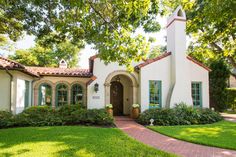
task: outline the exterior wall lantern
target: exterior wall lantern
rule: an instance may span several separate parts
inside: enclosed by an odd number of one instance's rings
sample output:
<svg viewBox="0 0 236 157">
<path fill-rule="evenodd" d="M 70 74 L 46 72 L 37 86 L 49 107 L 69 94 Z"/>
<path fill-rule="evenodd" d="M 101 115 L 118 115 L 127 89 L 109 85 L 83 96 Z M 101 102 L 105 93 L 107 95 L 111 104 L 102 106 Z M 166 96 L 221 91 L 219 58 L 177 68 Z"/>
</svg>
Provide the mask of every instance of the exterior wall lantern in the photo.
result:
<svg viewBox="0 0 236 157">
<path fill-rule="evenodd" d="M 96 83 L 94 85 L 94 91 L 97 93 L 99 90 L 99 85 L 100 84 Z"/>
</svg>

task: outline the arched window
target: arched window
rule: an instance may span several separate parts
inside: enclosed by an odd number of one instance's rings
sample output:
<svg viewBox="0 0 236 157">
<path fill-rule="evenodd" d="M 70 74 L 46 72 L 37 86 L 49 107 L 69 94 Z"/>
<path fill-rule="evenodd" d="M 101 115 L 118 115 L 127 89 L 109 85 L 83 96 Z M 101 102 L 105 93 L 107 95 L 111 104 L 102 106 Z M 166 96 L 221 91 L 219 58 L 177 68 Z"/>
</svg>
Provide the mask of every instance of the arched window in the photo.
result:
<svg viewBox="0 0 236 157">
<path fill-rule="evenodd" d="M 39 91 L 38 96 L 39 94 L 39 100 L 38 98 L 39 102 L 38 105 L 46 105 L 51 106 L 52 104 L 52 87 L 49 85 L 45 83 L 41 84 L 39 87 Z"/>
<path fill-rule="evenodd" d="M 56 87 L 56 106 L 61 106 L 67 104 L 68 104 L 68 87 L 64 84 L 58 84 Z"/>
<path fill-rule="evenodd" d="M 74 104 L 81 104 L 82 106 L 83 100 L 83 90 L 82 86 L 78 84 L 74 84 L 72 87 L 71 92 L 72 94 L 71 99 L 71 103 Z"/>
</svg>

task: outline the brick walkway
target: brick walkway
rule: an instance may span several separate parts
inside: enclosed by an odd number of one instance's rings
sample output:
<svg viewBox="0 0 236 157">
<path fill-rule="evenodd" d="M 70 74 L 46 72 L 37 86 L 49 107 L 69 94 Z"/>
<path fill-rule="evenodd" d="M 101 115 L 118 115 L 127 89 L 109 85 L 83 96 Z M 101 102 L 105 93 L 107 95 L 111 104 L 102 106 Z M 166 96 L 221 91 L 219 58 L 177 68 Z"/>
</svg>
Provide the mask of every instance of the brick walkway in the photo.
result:
<svg viewBox="0 0 236 157">
<path fill-rule="evenodd" d="M 236 114 L 232 114 L 222 113 L 221 114 L 224 118 L 225 120 L 233 122 L 236 122 Z"/>
<path fill-rule="evenodd" d="M 156 132 L 150 130 L 141 125 L 137 124 L 136 122 L 131 119 L 127 117 L 115 117 L 115 123 L 117 127 L 129 135 L 137 140 L 161 150 L 179 155 L 185 157 L 236 157 L 236 151 L 205 146 L 191 143 L 182 141 L 162 135 Z"/>
</svg>

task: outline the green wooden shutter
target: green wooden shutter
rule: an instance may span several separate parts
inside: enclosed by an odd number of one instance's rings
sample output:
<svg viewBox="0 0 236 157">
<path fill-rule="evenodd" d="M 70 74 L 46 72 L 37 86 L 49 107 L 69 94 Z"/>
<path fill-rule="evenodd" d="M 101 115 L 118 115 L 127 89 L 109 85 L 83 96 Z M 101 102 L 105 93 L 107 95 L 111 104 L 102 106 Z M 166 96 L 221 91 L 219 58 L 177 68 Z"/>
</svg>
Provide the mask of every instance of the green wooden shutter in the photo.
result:
<svg viewBox="0 0 236 157">
<path fill-rule="evenodd" d="M 24 98 L 24 108 L 27 108 L 29 105 L 29 81 L 25 81 L 25 91 L 24 95 L 25 93 Z"/>
<path fill-rule="evenodd" d="M 162 108 L 162 82 L 160 81 L 158 81 L 158 91 L 159 103 L 158 101 L 159 105 L 159 108 Z"/>
</svg>

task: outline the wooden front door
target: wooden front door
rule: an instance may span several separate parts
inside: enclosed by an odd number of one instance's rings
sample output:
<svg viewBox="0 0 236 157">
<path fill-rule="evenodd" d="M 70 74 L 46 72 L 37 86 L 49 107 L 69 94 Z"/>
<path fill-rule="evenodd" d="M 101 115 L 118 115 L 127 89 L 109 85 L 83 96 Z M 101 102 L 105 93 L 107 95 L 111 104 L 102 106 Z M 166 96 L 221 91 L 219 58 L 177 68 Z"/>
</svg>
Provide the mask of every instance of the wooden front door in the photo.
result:
<svg viewBox="0 0 236 157">
<path fill-rule="evenodd" d="M 113 106 L 113 114 L 116 116 L 123 115 L 123 86 L 120 82 L 114 81 L 112 83 L 111 81 L 110 94 L 110 101 Z"/>
</svg>

